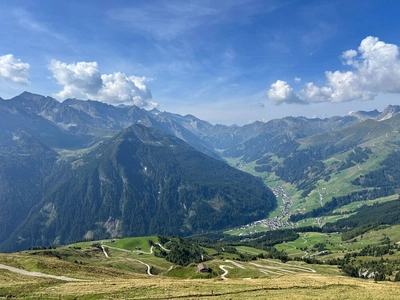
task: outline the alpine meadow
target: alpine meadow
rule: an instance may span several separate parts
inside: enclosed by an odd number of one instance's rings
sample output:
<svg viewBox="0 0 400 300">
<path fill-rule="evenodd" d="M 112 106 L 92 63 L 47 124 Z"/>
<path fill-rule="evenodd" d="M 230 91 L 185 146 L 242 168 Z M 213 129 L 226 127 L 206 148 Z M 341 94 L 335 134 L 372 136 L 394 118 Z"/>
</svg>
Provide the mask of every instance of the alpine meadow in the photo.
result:
<svg viewBox="0 0 400 300">
<path fill-rule="evenodd" d="M 322 0 L 142 1 L 5 1 L 0 5 L 0 299 L 379 299 L 398 299 L 400 291 L 400 92 L 400 2 L 371 0 L 339 1 Z"/>
</svg>

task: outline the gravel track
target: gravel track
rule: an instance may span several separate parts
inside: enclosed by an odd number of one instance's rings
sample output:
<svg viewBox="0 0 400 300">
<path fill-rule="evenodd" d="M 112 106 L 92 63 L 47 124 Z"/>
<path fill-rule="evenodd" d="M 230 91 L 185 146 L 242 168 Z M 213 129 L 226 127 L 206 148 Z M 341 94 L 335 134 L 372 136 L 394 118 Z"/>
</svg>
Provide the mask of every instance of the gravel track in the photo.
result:
<svg viewBox="0 0 400 300">
<path fill-rule="evenodd" d="M 56 279 L 64 281 L 88 281 L 86 280 L 72 278 L 64 276 L 59 276 L 46 274 L 39 272 L 32 272 L 17 268 L 0 264 L 0 269 L 5 269 L 9 271 L 23 275 L 30 276 L 39 277 Z"/>
</svg>

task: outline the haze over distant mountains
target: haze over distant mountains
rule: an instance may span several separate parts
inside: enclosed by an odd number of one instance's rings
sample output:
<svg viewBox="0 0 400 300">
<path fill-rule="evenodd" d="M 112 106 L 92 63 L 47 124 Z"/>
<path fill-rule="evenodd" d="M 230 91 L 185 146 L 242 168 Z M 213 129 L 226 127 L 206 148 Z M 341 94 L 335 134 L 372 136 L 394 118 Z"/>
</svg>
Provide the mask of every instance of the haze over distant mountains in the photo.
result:
<svg viewBox="0 0 400 300">
<path fill-rule="evenodd" d="M 95 101 L 68 99 L 61 103 L 52 98 L 26 92 L 9 100 L 0 100 L 0 250 L 14 250 L 40 245 L 64 243 L 79 239 L 109 236 L 157 234 L 171 234 L 184 235 L 224 229 L 265 218 L 276 206 L 276 198 L 260 179 L 229 166 L 223 159 L 234 159 L 243 163 L 255 162 L 255 170 L 273 172 L 283 180 L 292 183 L 307 194 L 318 179 L 329 177 L 329 172 L 338 171 L 325 167 L 323 160 L 335 154 L 352 149 L 375 139 L 398 133 L 400 106 L 389 106 L 382 112 L 353 112 L 348 115 L 322 119 L 309 119 L 302 117 L 287 117 L 266 122 L 256 122 L 243 126 L 214 125 L 190 115 L 183 116 L 154 109 L 148 112 L 135 106 L 114 106 Z M 279 165 L 273 156 L 282 161 Z"/>
<path fill-rule="evenodd" d="M 0 112 L 2 117 L 0 121 L 0 128 L 7 131 L 18 130 L 22 129 L 31 134 L 47 145 L 54 148 L 76 149 L 92 145 L 99 140 L 112 136 L 117 132 L 133 124 L 140 124 L 157 129 L 176 136 L 202 152 L 217 158 L 220 152 L 254 137 L 265 134 L 271 137 L 278 133 L 282 135 L 281 128 L 287 131 L 301 124 L 305 124 L 310 128 L 306 132 L 294 134 L 298 138 L 321 132 L 343 128 L 367 119 L 383 120 L 397 114 L 400 106 L 389 106 L 382 112 L 375 111 L 369 112 L 360 111 L 351 113 L 347 116 L 322 119 L 309 119 L 302 117 L 289 117 L 264 123 L 259 121 L 243 126 L 214 125 L 190 115 L 183 116 L 167 112 L 161 112 L 156 109 L 148 111 L 135 106 L 113 106 L 97 101 L 87 100 L 67 99 L 61 103 L 52 98 L 25 92 L 20 95 L 8 100 L 0 99 Z"/>
</svg>

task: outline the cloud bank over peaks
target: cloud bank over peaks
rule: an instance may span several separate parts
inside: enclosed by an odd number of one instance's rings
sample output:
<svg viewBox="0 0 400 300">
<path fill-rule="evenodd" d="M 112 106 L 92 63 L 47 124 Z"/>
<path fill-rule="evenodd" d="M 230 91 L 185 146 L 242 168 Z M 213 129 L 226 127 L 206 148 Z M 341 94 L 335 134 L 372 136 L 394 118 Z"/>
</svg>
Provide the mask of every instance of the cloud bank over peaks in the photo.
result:
<svg viewBox="0 0 400 300">
<path fill-rule="evenodd" d="M 355 100 L 373 100 L 378 93 L 400 93 L 400 70 L 399 47 L 393 44 L 389 44 L 379 40 L 378 38 L 369 36 L 363 40 L 357 50 L 351 49 L 343 52 L 341 56 L 342 64 L 352 69 L 348 71 L 325 71 L 326 82 L 324 86 L 318 86 L 312 82 L 307 82 L 301 90 L 296 94 L 287 82 L 279 80 L 272 84 L 270 88 L 267 92 L 268 97 L 273 104 L 278 105 L 285 103 L 289 104 L 300 103 L 298 99 L 304 103 L 333 102 L 331 103 L 349 102 Z"/>
<path fill-rule="evenodd" d="M 30 84 L 29 80 L 28 80 L 30 65 L 21 61 L 22 60 L 15 58 L 11 53 L 6 55 L 0 56 L 0 78 L 21 84 L 28 85 Z"/>
<path fill-rule="evenodd" d="M 102 74 L 99 70 L 97 62 L 79 62 L 71 64 L 67 64 L 53 59 L 47 68 L 52 72 L 58 84 L 62 85 L 63 89 L 53 96 L 62 99 L 70 98 L 87 99 L 92 99 L 111 104 L 119 104 L 134 105 L 148 109 L 157 108 L 158 104 L 152 101 L 152 95 L 145 83 L 152 80 L 144 77 L 130 76 L 120 72 L 115 72 L 111 74 Z"/>
</svg>

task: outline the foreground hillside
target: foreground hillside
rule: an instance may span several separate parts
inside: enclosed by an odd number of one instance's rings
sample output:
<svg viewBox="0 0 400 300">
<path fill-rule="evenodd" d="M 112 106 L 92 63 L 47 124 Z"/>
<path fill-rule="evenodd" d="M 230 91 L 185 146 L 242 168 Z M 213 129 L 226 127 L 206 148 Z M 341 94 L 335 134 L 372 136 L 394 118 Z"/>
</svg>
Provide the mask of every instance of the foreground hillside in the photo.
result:
<svg viewBox="0 0 400 300">
<path fill-rule="evenodd" d="M 209 248 L 201 248 L 203 253 L 214 256 L 213 260 L 205 262 L 210 270 L 204 274 L 196 272 L 197 264 L 190 264 L 185 267 L 174 264 L 158 256 L 159 251 L 172 251 L 159 244 L 157 237 L 144 237 L 118 240 L 80 243 L 54 249 L 32 250 L 22 253 L 0 254 L 0 297 L 31 299 L 164 299 L 187 299 L 299 299 L 397 299 L 399 290 L 398 283 L 368 280 L 345 277 L 337 266 L 313 265 L 293 261 L 284 263 L 274 259 L 238 260 L 239 257 L 227 252 L 215 253 Z M 267 252 L 255 248 L 238 246 L 239 254 L 256 253 L 266 256 Z"/>
</svg>

